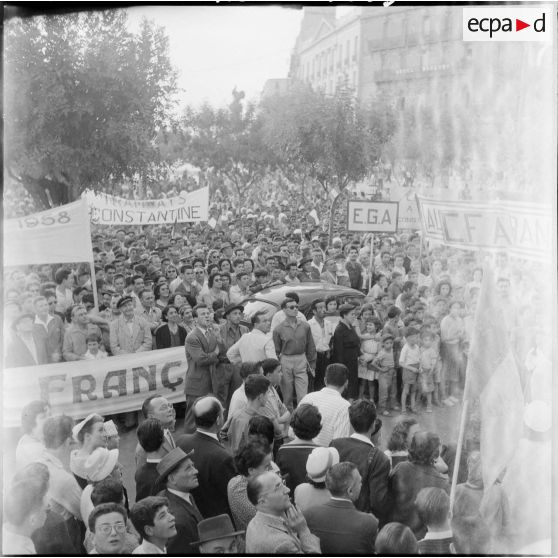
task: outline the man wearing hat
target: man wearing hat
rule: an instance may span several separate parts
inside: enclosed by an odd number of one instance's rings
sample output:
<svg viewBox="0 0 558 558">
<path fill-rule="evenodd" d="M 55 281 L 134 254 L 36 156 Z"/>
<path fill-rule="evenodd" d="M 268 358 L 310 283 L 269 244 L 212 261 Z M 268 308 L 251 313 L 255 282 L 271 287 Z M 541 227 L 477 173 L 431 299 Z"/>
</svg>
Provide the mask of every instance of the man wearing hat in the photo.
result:
<svg viewBox="0 0 558 558">
<path fill-rule="evenodd" d="M 125 296 L 120 299 L 117 304 L 117 308 L 121 311 L 121 315 L 116 319 L 110 323 L 110 344 L 113 355 L 127 354 L 139 352 L 148 351 L 152 349 L 152 339 L 151 330 L 148 322 L 144 319 L 136 314 L 134 302 L 131 296 Z"/>
<path fill-rule="evenodd" d="M 222 406 L 227 406 L 230 399 L 230 395 L 241 385 L 242 381 L 239 374 L 238 367 L 230 362 L 227 356 L 227 351 L 245 334 L 249 333 L 248 327 L 240 324 L 244 311 L 244 307 L 239 304 L 229 304 L 225 309 L 223 315 L 226 321 L 220 326 L 220 339 L 218 340 L 219 354 L 219 363 L 215 366 L 212 378 L 212 392 L 220 399 Z"/>
<path fill-rule="evenodd" d="M 300 262 L 298 267 L 302 270 L 298 275 L 298 278 L 302 284 L 302 282 L 312 282 L 319 281 L 319 272 L 312 265 L 313 260 L 312 257 L 304 257 Z"/>
<path fill-rule="evenodd" d="M 237 554 L 241 545 L 240 535 L 244 534 L 244 531 L 236 531 L 228 514 L 223 514 L 201 521 L 198 525 L 199 540 L 191 544 L 199 546 L 199 550 L 200 554 Z"/>
<path fill-rule="evenodd" d="M 5 365 L 8 368 L 46 364 L 48 363 L 48 356 L 46 342 L 46 338 L 39 335 L 34 330 L 34 315 L 30 313 L 24 313 L 19 315 L 13 320 L 12 327 L 15 333 L 6 348 Z"/>
<path fill-rule="evenodd" d="M 161 491 L 156 495 L 162 496 L 168 500 L 168 510 L 174 516 L 177 535 L 168 541 L 167 553 L 183 555 L 197 538 L 197 525 L 203 519 L 190 492 L 198 486 L 198 472 L 191 459 L 193 452 L 185 453 L 181 448 L 176 448 L 162 458 L 157 467 L 159 475 L 154 487 L 155 493 L 160 487 Z"/>
</svg>

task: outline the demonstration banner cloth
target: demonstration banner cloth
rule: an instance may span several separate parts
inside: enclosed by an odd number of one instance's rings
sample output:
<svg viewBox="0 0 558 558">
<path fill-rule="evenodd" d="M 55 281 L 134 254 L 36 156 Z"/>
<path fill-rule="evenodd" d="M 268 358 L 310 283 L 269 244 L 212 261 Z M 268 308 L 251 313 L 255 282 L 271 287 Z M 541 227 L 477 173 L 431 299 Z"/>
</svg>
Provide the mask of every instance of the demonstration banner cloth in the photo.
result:
<svg viewBox="0 0 558 558">
<path fill-rule="evenodd" d="M 77 262 L 91 262 L 93 259 L 88 206 L 85 200 L 79 200 L 75 202 L 21 218 L 6 220 L 4 224 L 4 263 L 5 267 L 22 265 Z"/>
<path fill-rule="evenodd" d="M 89 205 L 90 221 L 95 224 L 119 225 L 165 224 L 208 221 L 209 191 L 208 186 L 190 193 L 181 192 L 179 196 L 171 198 L 165 198 L 150 200 L 131 200 L 106 194 L 89 191 L 84 192 L 83 196 Z"/>
<path fill-rule="evenodd" d="M 184 401 L 184 384 L 187 367 L 186 357 L 183 347 L 170 348 L 116 356 L 98 360 L 84 360 L 8 369 L 3 370 L 3 427 L 17 427 L 21 425 L 21 412 L 23 407 L 33 400 L 43 399 L 51 404 L 53 414 L 62 413 L 77 419 L 94 412 L 104 415 L 115 414 L 138 410 L 149 393 L 158 393 L 165 396 L 171 403 Z"/>
<path fill-rule="evenodd" d="M 481 249 L 489 251 L 503 250 L 515 256 L 538 261 L 551 261 L 552 253 L 554 224 L 551 206 L 533 203 L 501 201 L 482 202 L 430 200 L 417 195 L 417 200 L 423 233 L 426 239 L 440 242 L 446 245 L 464 249 Z"/>
</svg>

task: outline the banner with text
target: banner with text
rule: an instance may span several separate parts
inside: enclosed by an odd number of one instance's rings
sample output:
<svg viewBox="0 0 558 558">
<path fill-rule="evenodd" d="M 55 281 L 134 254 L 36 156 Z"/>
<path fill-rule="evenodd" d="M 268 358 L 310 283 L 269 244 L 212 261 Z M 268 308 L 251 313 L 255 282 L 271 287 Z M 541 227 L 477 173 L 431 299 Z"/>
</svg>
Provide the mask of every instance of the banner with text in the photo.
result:
<svg viewBox="0 0 558 558">
<path fill-rule="evenodd" d="M 93 260 L 89 219 L 87 202 L 83 199 L 69 204 L 20 218 L 4 221 L 4 266 L 76 262 L 89 262 Z"/>
<path fill-rule="evenodd" d="M 172 403 L 184 401 L 184 384 L 187 365 L 184 347 L 177 347 L 112 357 L 91 361 L 87 360 L 8 369 L 3 370 L 3 423 L 5 427 L 21 426 L 21 409 L 32 400 L 42 399 L 50 403 L 53 413 L 63 413 L 76 419 L 84 417 L 93 412 L 105 415 L 139 410 L 145 398 L 151 393 L 161 393 Z"/>
<path fill-rule="evenodd" d="M 399 201 L 398 216 L 398 223 L 397 227 L 398 231 L 407 230 L 415 231 L 420 229 L 420 220 L 416 198 L 414 197 L 404 197 Z"/>
<path fill-rule="evenodd" d="M 348 200 L 348 221 L 347 230 L 351 232 L 379 232 L 392 233 L 396 232 L 398 223 L 398 202 L 378 202 L 359 200 Z"/>
<path fill-rule="evenodd" d="M 515 256 L 538 261 L 551 261 L 552 253 L 554 225 L 551 207 L 539 204 L 503 201 L 485 202 L 453 201 L 440 201 L 417 197 L 422 228 L 425 238 L 451 246 L 466 249 L 476 248 L 491 251 L 503 250 Z"/>
<path fill-rule="evenodd" d="M 205 187 L 190 193 L 182 192 L 176 197 L 151 200 L 131 200 L 105 194 L 88 191 L 83 194 L 89 205 L 90 219 L 93 224 L 118 225 L 166 224 L 192 222 L 204 222 L 208 220 L 209 188 Z"/>
</svg>

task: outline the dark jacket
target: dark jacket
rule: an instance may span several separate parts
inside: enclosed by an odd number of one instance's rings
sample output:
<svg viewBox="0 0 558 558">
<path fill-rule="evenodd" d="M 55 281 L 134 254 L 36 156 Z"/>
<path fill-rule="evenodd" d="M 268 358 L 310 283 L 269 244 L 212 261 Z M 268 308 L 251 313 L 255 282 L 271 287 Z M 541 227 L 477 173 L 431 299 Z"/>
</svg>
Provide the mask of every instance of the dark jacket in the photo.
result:
<svg viewBox="0 0 558 558">
<path fill-rule="evenodd" d="M 5 367 L 10 368 L 40 365 L 49 363 L 47 351 L 46 338 L 39 336 L 33 331 L 33 336 L 38 362 L 35 361 L 30 351 L 25 343 L 18 335 L 14 335 L 12 340 L 7 344 L 5 358 Z"/>
<path fill-rule="evenodd" d="M 350 501 L 330 499 L 327 503 L 312 507 L 303 512 L 309 528 L 312 533 L 319 537 L 322 555 L 338 554 L 346 556 L 355 555 L 374 555 L 374 544 L 378 529 L 378 521 L 374 515 L 358 511 Z"/>
<path fill-rule="evenodd" d="M 421 488 L 434 487 L 445 489 L 449 496 L 450 488 L 449 481 L 432 466 L 405 461 L 397 464 L 390 475 L 389 485 L 393 498 L 393 510 L 391 520 L 402 523 L 410 527 L 419 541 L 426 535 L 426 527 L 419 518 L 414 502 Z"/>
<path fill-rule="evenodd" d="M 360 352 L 360 340 L 356 331 L 353 327 L 348 327 L 344 322 L 339 322 L 336 327 L 331 343 L 332 348 L 331 363 L 337 363 L 344 364 L 348 369 L 348 376 L 349 382 L 346 397 L 354 399 L 358 398 L 358 359 Z"/>
<path fill-rule="evenodd" d="M 169 329 L 168 323 L 164 323 L 159 326 L 155 331 L 155 335 L 156 349 L 162 349 L 171 347 L 171 337 Z M 187 333 L 184 327 L 178 324 L 178 330 L 180 341 L 180 345 L 184 346 L 185 341 Z"/>
<path fill-rule="evenodd" d="M 157 494 L 168 499 L 169 503 L 169 511 L 174 516 L 177 535 L 170 540 L 167 545 L 167 553 L 178 555 L 199 555 L 199 548 L 190 544 L 199 540 L 197 525 L 203 518 L 198 509 L 192 497 L 193 505 L 189 504 L 182 498 L 172 493 L 166 489 Z"/>
<path fill-rule="evenodd" d="M 378 448 L 358 439 L 348 437 L 335 439 L 329 444 L 338 450 L 341 462 L 348 461 L 356 464 L 362 479 L 362 487 L 359 497 L 355 502 L 356 510 L 374 514 L 379 520 L 381 525 L 388 522 L 390 510 L 390 501 L 388 487 L 390 468 L 389 458 Z"/>
<path fill-rule="evenodd" d="M 199 397 L 211 393 L 212 389 L 212 372 L 219 360 L 217 355 L 214 351 L 217 346 L 217 338 L 211 333 L 210 341 L 197 326 L 186 338 L 185 347 L 186 355 L 188 366 L 186 374 L 185 389 L 185 395 L 192 397 Z"/>
<path fill-rule="evenodd" d="M 194 453 L 191 458 L 198 472 L 199 486 L 192 493 L 204 518 L 207 518 L 222 514 L 230 514 L 227 493 L 227 487 L 229 480 L 235 476 L 236 472 L 232 456 L 221 443 L 210 436 L 199 432 L 182 435 L 177 441 L 177 446 L 187 453 L 194 448 Z"/>
<path fill-rule="evenodd" d="M 62 347 L 64 336 L 64 326 L 62 320 L 56 315 L 49 321 L 46 331 L 43 325 L 35 323 L 34 326 L 34 333 L 35 337 L 42 338 L 45 340 L 49 362 L 53 362 L 52 355 L 57 352 L 62 357 Z"/>
<path fill-rule="evenodd" d="M 135 501 L 137 502 L 151 495 L 156 481 L 159 475 L 157 471 L 157 463 L 147 462 L 137 469 L 135 474 L 136 492 L 136 496 Z"/>
</svg>

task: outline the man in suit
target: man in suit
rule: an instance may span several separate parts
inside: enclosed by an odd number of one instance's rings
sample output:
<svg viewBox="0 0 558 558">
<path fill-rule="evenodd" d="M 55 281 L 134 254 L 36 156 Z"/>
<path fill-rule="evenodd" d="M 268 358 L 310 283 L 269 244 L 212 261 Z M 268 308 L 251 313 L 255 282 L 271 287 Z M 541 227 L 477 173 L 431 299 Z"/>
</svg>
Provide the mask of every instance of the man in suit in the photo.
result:
<svg viewBox="0 0 558 558">
<path fill-rule="evenodd" d="M 212 379 L 213 370 L 218 361 L 219 348 L 217 344 L 217 339 L 212 330 L 211 313 L 208 307 L 202 303 L 193 308 L 193 315 L 197 320 L 197 324 L 193 331 L 186 337 L 185 349 L 188 367 L 186 374 L 185 384 L 186 412 L 184 428 L 186 434 L 193 434 L 196 429 L 192 409 L 194 401 L 199 397 L 207 395 L 212 392 Z"/>
<path fill-rule="evenodd" d="M 382 526 L 387 522 L 390 514 L 390 497 L 388 489 L 388 482 L 390 470 L 390 459 L 376 446 L 381 426 L 381 421 L 377 421 L 377 413 L 375 405 L 372 401 L 364 400 L 357 400 L 349 406 L 349 419 L 354 432 L 351 436 L 335 439 L 329 444 L 338 450 L 341 461 L 349 461 L 356 464 L 362 478 L 363 486 L 359 497 L 355 502 L 356 509 L 367 513 L 371 512 L 378 518 Z"/>
<path fill-rule="evenodd" d="M 173 406 L 169 403 L 167 399 L 162 396 L 157 394 L 153 394 L 145 399 L 142 405 L 141 413 L 145 419 L 152 418 L 159 420 L 164 428 L 164 434 L 163 443 L 161 447 L 161 458 L 176 447 L 175 441 L 172 434 L 175 428 L 175 412 Z M 145 452 L 138 442 L 135 452 L 136 470 L 144 464 L 146 460 Z"/>
<path fill-rule="evenodd" d="M 163 458 L 156 468 L 159 473 L 154 492 L 159 488 L 163 489 L 156 495 L 166 497 L 169 503 L 168 509 L 175 519 L 175 525 L 177 532 L 176 536 L 169 540 L 167 547 L 167 553 L 180 555 L 191 554 L 199 554 L 197 546 L 190 545 L 198 539 L 197 525 L 203 518 L 191 494 L 192 490 L 198 487 L 198 472 L 191 459 L 192 452 L 187 454 L 179 448 L 175 448 Z"/>
<path fill-rule="evenodd" d="M 134 308 L 135 308 L 133 299 L 129 296 L 125 296 L 118 301 L 117 308 L 121 311 L 121 315 L 110 323 L 110 343 L 112 354 L 116 356 L 123 354 L 127 354 L 152 350 L 152 337 L 149 323 L 141 317 L 135 314 Z"/>
<path fill-rule="evenodd" d="M 29 313 L 23 313 L 16 317 L 13 322 L 12 326 L 15 331 L 11 341 L 7 345 L 6 349 L 5 364 L 6 368 L 40 365 L 48 363 L 46 340 L 34 332 L 34 315 Z"/>
<path fill-rule="evenodd" d="M 34 299 L 34 306 L 36 315 L 34 322 L 34 334 L 45 339 L 48 357 L 49 362 L 59 362 L 62 358 L 62 346 L 64 335 L 64 326 L 62 321 L 58 315 L 53 316 L 49 314 L 49 308 L 47 300 L 43 295 Z"/>
<path fill-rule="evenodd" d="M 360 494 L 362 480 L 359 472 L 355 464 L 348 462 L 341 462 L 331 467 L 326 474 L 326 485 L 332 496 L 327 503 L 308 508 L 304 513 L 310 531 L 320 538 L 321 554 L 362 555 L 373 555 L 375 538 L 378 530 L 378 521 L 374 515 L 358 511 L 353 504 Z"/>
<path fill-rule="evenodd" d="M 199 472 L 199 486 L 191 492 L 197 501 L 201 513 L 206 518 L 230 513 L 227 494 L 227 487 L 229 480 L 235 476 L 236 472 L 232 456 L 219 441 L 217 434 L 224 423 L 224 410 L 218 399 L 212 396 L 207 396 L 197 400 L 193 407 L 193 413 L 197 429 L 195 434 L 187 434 L 180 437 L 177 441 L 177 445 L 185 452 L 194 451 L 192 459 Z"/>
</svg>

